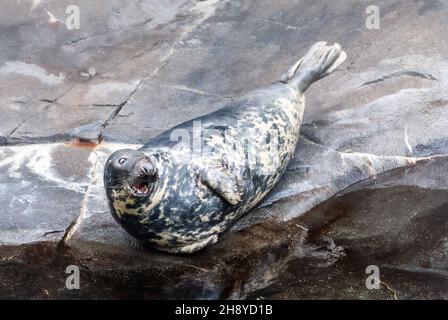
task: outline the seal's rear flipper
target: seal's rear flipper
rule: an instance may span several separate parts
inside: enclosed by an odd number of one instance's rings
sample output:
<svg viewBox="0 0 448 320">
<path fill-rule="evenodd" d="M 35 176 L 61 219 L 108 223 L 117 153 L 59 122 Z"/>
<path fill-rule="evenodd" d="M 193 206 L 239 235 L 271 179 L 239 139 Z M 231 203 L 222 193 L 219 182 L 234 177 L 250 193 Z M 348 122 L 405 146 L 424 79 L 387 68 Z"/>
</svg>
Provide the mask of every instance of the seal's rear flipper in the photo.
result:
<svg viewBox="0 0 448 320">
<path fill-rule="evenodd" d="M 339 44 L 329 45 L 325 42 L 318 42 L 313 45 L 303 58 L 290 68 L 288 72 L 282 77 L 281 81 L 290 84 L 298 89 L 302 93 L 304 93 L 312 83 L 326 76 L 332 72 L 347 59 L 347 55 L 341 48 Z"/>
</svg>

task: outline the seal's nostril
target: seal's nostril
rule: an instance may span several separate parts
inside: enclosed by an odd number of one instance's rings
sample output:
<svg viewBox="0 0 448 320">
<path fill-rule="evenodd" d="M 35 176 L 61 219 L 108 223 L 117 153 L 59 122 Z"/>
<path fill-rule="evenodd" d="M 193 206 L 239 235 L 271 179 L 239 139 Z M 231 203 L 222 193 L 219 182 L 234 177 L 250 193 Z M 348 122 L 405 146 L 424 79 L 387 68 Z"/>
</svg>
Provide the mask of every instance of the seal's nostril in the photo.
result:
<svg viewBox="0 0 448 320">
<path fill-rule="evenodd" d="M 152 174 L 152 165 L 149 163 L 146 162 L 141 165 L 141 169 L 144 174 L 149 176 L 150 175 Z"/>
</svg>

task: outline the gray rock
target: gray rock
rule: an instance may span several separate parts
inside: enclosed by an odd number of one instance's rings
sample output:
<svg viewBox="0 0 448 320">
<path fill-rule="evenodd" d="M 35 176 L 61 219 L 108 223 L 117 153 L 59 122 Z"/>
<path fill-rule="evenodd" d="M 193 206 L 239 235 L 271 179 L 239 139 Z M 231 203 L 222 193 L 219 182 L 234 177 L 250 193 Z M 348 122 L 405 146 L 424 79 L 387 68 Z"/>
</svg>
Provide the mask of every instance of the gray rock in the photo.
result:
<svg viewBox="0 0 448 320">
<path fill-rule="evenodd" d="M 89 183 L 89 179 L 92 163 L 90 158 L 91 150 L 84 148 L 77 148 L 61 144 L 54 145 L 31 145 L 20 147 L 3 147 L 0 151 L 0 165 L 2 172 L 0 179 L 0 204 L 2 208 L 2 222 L 0 226 L 0 243 L 17 245 L 39 241 L 57 240 L 62 238 L 70 225 L 79 215 L 83 206 L 83 197 Z"/>
<path fill-rule="evenodd" d="M 366 29 L 366 4 L 351 0 L 337 1 L 172 1 L 106 2 L 78 1 L 82 22 L 79 30 L 68 30 L 65 25 L 67 1 L 8 1 L 3 4 L 0 14 L 0 172 L 0 205 L 4 212 L 0 225 L 0 298 L 355 298 L 380 299 L 447 298 L 446 209 L 448 136 L 446 38 L 448 4 L 438 1 L 375 1 L 381 12 L 381 30 Z M 308 90 L 302 137 L 286 174 L 261 205 L 242 219 L 215 245 L 192 256 L 167 255 L 142 247 L 115 222 L 109 212 L 102 183 L 103 165 L 109 154 L 118 148 L 136 148 L 167 128 L 216 109 L 237 96 L 274 81 L 317 40 L 340 42 L 349 57 L 345 65 L 331 76 L 320 81 Z M 81 290 L 66 291 L 64 269 L 73 263 L 81 268 Z M 366 290 L 366 266 L 377 265 L 381 271 L 381 290 Z"/>
<path fill-rule="evenodd" d="M 153 83 L 144 83 L 139 89 L 122 109 L 118 115 L 111 120 L 105 131 L 105 137 L 106 141 L 111 141 L 143 144 L 153 137 L 167 129 L 194 117 L 196 117 L 215 110 L 219 108 L 219 103 L 228 100 L 218 95 L 209 94 L 182 87 Z"/>
</svg>

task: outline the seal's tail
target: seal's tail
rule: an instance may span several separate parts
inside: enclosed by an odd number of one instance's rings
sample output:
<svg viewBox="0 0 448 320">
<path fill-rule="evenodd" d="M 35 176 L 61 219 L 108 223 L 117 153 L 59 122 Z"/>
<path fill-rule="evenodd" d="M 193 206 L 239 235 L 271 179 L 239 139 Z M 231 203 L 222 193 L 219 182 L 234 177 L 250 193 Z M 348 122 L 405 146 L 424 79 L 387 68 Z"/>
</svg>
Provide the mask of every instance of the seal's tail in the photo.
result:
<svg viewBox="0 0 448 320">
<path fill-rule="evenodd" d="M 301 59 L 294 65 L 288 71 L 281 79 L 282 82 L 289 83 L 293 86 L 299 89 L 300 92 L 304 93 L 312 83 L 328 75 L 332 72 L 347 59 L 346 53 L 342 50 L 340 45 L 336 43 L 332 45 L 328 45 L 327 42 L 316 42 L 309 50 L 302 59 Z"/>
</svg>

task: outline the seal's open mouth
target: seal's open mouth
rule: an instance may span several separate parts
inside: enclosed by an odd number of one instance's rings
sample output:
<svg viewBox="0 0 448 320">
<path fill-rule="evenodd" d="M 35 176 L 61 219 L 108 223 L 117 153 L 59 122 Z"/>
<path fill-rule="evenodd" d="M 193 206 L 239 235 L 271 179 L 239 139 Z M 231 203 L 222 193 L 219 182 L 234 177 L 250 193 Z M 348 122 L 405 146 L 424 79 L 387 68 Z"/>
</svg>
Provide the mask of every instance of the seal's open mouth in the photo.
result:
<svg viewBox="0 0 448 320">
<path fill-rule="evenodd" d="M 133 195 L 141 197 L 143 196 L 147 196 L 149 194 L 150 190 L 150 183 L 152 182 L 150 178 L 148 177 L 141 177 L 137 179 L 136 179 L 131 183 L 129 184 L 129 188 L 133 194 Z"/>
<path fill-rule="evenodd" d="M 145 156 L 140 156 L 136 159 L 129 156 L 124 155 L 119 157 L 116 164 L 118 171 L 122 171 L 123 176 L 122 180 L 122 186 L 125 186 L 129 195 L 137 197 L 148 197 L 154 187 L 154 183 L 158 180 L 158 177 L 154 166 L 149 158 Z"/>
<path fill-rule="evenodd" d="M 133 191 L 136 195 L 140 196 L 147 195 L 149 191 L 148 183 L 142 182 L 137 182 L 131 185 L 132 192 Z"/>
</svg>

